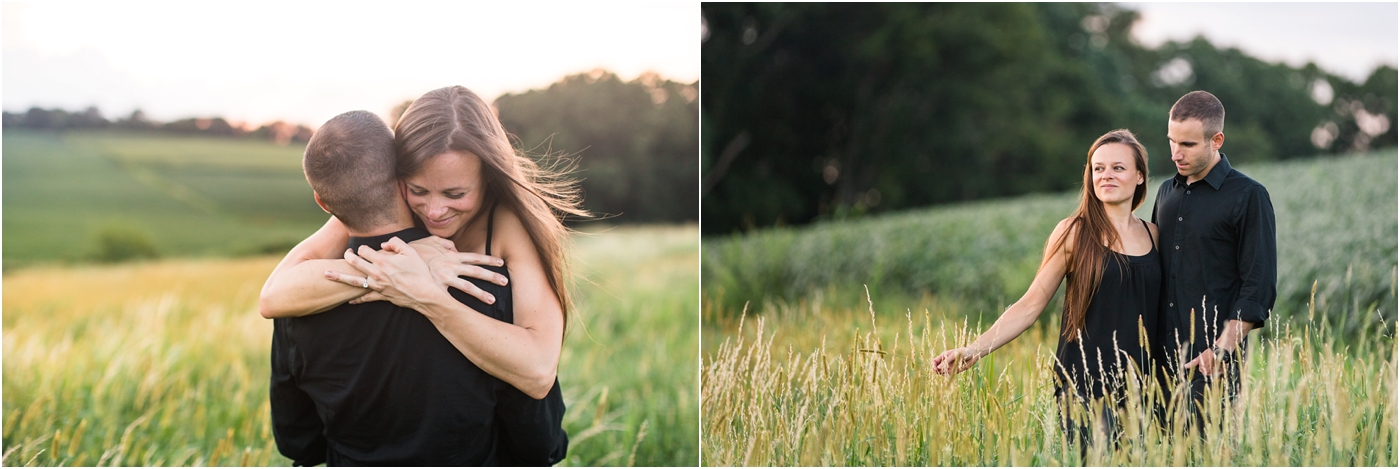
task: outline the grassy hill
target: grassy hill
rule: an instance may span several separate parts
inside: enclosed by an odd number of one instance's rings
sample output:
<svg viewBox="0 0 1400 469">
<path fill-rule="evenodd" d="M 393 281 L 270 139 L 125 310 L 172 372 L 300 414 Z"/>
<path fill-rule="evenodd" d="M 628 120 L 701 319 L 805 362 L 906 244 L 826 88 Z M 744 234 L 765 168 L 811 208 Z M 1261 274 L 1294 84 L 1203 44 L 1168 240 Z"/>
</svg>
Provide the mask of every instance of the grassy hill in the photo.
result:
<svg viewBox="0 0 1400 469">
<path fill-rule="evenodd" d="M 702 279 L 707 314 L 736 317 L 746 301 L 759 310 L 770 301 L 788 302 L 819 297 L 864 305 L 863 284 L 887 305 L 912 303 L 891 297 L 935 297 L 949 309 L 972 315 L 989 314 L 988 321 L 1023 294 L 1034 276 L 1046 238 L 1056 223 L 1074 210 L 1077 194 L 1065 193 L 962 204 L 803 227 L 770 229 L 739 236 L 706 240 L 703 244 Z M 1395 150 L 1372 154 L 1268 164 L 1242 165 L 1238 169 L 1269 187 L 1276 214 L 1279 260 L 1277 316 L 1286 317 L 1306 312 L 1314 281 L 1317 285 L 1317 310 L 1337 312 L 1340 330 L 1350 330 L 1378 317 L 1395 320 L 1397 161 Z M 1149 182 L 1153 190 L 1136 214 L 1147 220 L 1161 175 Z M 1363 315 L 1340 315 L 1342 311 L 1363 311 Z M 1046 310 L 1058 313 L 1057 305 Z"/>
<path fill-rule="evenodd" d="M 301 146 L 280 146 L 263 141 L 103 132 L 49 132 L 5 130 L 3 142 L 3 260 L 6 268 L 56 261 L 65 262 L 92 260 L 101 253 L 97 240 L 102 233 L 122 233 L 151 242 L 162 257 L 215 256 L 271 252 L 289 247 L 323 224 L 327 216 L 315 203 L 300 170 Z"/>
</svg>

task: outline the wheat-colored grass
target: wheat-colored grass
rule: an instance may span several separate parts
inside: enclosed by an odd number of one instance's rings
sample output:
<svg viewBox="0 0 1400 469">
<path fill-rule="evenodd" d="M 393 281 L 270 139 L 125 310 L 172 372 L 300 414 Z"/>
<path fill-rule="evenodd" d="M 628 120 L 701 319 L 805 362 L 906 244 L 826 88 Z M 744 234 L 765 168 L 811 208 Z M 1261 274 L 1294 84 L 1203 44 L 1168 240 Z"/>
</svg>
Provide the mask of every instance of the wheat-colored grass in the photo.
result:
<svg viewBox="0 0 1400 469">
<path fill-rule="evenodd" d="M 1054 324 L 1036 327 L 958 376 L 936 376 L 928 364 L 941 350 L 969 343 L 985 326 L 943 320 L 942 311 L 879 312 L 878 301 L 864 309 L 825 309 L 818 300 L 764 305 L 769 314 L 716 324 L 708 330 L 724 337 L 705 354 L 702 375 L 703 413 L 702 452 L 706 466 L 868 466 L 1021 465 L 1396 466 L 1395 323 L 1380 324 L 1352 343 L 1337 342 L 1316 319 L 1301 330 L 1271 322 L 1268 338 L 1254 343 L 1245 365 L 1243 388 L 1235 406 L 1208 408 L 1206 417 L 1221 424 L 1206 426 L 1205 437 L 1179 436 L 1180 428 L 1163 430 L 1143 412 L 1156 401 L 1155 385 L 1128 388 L 1131 396 L 1148 396 L 1145 405 L 1130 397 L 1118 450 L 1107 452 L 1104 440 L 1084 457 L 1062 435 L 1053 387 Z M 1185 422 L 1181 392 L 1167 407 Z M 706 317 L 733 317 L 707 312 Z"/>
<path fill-rule="evenodd" d="M 272 323 L 256 313 L 257 292 L 278 258 L 263 257 L 238 260 L 182 260 L 120 265 L 29 269 L 6 274 L 3 287 L 3 465 L 115 465 L 120 466 L 289 465 L 277 452 L 270 430 L 267 386 Z M 698 335 L 693 317 L 698 306 L 698 230 L 693 226 L 622 228 L 578 236 L 575 253 L 577 306 L 561 358 L 559 375 L 567 407 L 564 423 L 572 441 L 565 465 L 695 465 L 697 458 L 698 397 L 696 389 Z"/>
</svg>

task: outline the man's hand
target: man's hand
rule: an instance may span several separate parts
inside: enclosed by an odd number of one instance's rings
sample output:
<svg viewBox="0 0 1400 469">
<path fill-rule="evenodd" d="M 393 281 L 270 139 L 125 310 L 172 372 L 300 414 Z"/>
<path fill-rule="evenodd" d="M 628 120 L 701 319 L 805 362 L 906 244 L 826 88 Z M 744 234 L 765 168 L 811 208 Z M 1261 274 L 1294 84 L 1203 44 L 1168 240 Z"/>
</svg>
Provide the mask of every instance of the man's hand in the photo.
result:
<svg viewBox="0 0 1400 469">
<path fill-rule="evenodd" d="M 1213 349 L 1208 349 L 1187 363 L 1185 367 L 1189 369 L 1195 368 L 1199 368 L 1199 371 L 1207 377 L 1213 379 L 1223 372 L 1226 364 L 1222 357 L 1216 355 Z"/>
<path fill-rule="evenodd" d="M 1212 346 L 1190 361 L 1186 363 L 1185 368 L 1198 368 L 1205 376 L 1213 378 L 1225 371 L 1225 359 L 1217 351 L 1230 354 L 1237 355 L 1239 345 L 1253 327 L 1253 323 L 1237 320 L 1228 320 L 1223 330 Z"/>
</svg>

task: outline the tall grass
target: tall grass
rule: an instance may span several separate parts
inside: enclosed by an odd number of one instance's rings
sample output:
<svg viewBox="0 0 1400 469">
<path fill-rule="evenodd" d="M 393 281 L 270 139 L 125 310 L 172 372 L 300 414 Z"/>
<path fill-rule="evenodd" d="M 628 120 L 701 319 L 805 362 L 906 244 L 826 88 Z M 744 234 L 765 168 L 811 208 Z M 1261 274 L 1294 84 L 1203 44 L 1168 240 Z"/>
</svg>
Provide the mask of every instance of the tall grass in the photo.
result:
<svg viewBox="0 0 1400 469">
<path fill-rule="evenodd" d="M 1208 407 L 1207 418 L 1221 425 L 1207 425 L 1202 439 L 1179 428 L 1161 429 L 1143 411 L 1160 400 L 1132 406 L 1122 415 L 1124 432 L 1114 452 L 1101 437 L 1085 456 L 1062 433 L 1053 389 L 1052 362 L 1057 337 L 1052 328 L 1034 328 L 963 373 L 950 377 L 933 374 L 929 362 L 942 350 L 967 344 L 988 325 L 942 319 L 937 303 L 919 313 L 826 307 L 819 298 L 767 304 L 763 317 L 707 312 L 706 317 L 722 318 L 705 333 L 722 337 L 706 354 L 702 377 L 704 418 L 702 444 L 705 466 L 873 466 L 1020 465 L 1393 466 L 1397 465 L 1395 322 L 1380 322 L 1352 344 L 1339 343 L 1318 317 L 1341 312 L 1323 311 L 1301 330 L 1271 322 L 1275 330 L 1253 345 L 1244 366 L 1242 392 L 1233 407 Z M 1170 404 L 1178 422 L 1186 422 L 1180 387 Z M 1129 389 L 1130 396 L 1158 396 L 1151 386 Z M 1210 395 L 1219 400 L 1218 385 Z"/>
<path fill-rule="evenodd" d="M 270 432 L 267 393 L 271 323 L 255 313 L 260 285 L 279 259 L 264 257 L 239 260 L 180 260 L 107 266 L 33 268 L 4 276 L 3 425 L 3 465 L 287 465 L 291 462 L 278 454 Z M 697 460 L 698 397 L 695 383 L 698 339 L 693 316 L 698 307 L 696 227 L 625 228 L 578 235 L 575 248 L 577 306 L 561 359 L 559 375 L 567 407 L 564 425 L 572 440 L 565 465 L 694 465 Z"/>
</svg>

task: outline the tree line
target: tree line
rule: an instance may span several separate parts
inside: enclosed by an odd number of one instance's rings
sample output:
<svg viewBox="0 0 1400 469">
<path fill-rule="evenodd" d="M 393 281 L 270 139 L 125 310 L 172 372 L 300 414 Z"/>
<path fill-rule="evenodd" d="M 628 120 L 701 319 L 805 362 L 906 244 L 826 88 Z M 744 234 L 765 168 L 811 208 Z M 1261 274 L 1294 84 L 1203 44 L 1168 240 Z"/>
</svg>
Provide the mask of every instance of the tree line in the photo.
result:
<svg viewBox="0 0 1400 469">
<path fill-rule="evenodd" d="M 1382 65 L 1360 84 L 1326 72 L 1311 64 L 1299 67 L 1262 61 L 1233 48 L 1219 48 L 1202 38 L 1147 48 L 1129 38 L 1137 12 L 1111 4 L 1035 3 L 839 4 L 709 4 L 703 4 L 702 78 L 705 84 L 701 147 L 703 233 L 721 234 L 951 202 L 1073 189 L 1078 186 L 1087 148 L 1097 136 L 1115 128 L 1131 128 L 1148 148 L 1152 175 L 1170 174 L 1164 119 L 1171 104 L 1188 91 L 1204 88 L 1219 97 L 1227 108 L 1225 152 L 1234 163 L 1310 157 L 1395 146 L 1397 70 Z"/>
<path fill-rule="evenodd" d="M 81 130 L 102 129 L 150 131 L 178 134 L 226 137 L 242 137 L 263 139 L 281 144 L 306 143 L 313 133 L 313 129 L 304 125 L 292 124 L 281 121 L 271 122 L 250 130 L 240 126 L 235 126 L 222 117 L 192 117 L 166 122 L 152 121 L 139 108 L 128 115 L 114 120 L 107 120 L 96 106 L 91 106 L 80 112 L 71 112 L 61 109 L 44 109 L 36 106 L 23 113 L 3 112 L 3 128 L 43 130 Z"/>
<path fill-rule="evenodd" d="M 629 82 L 604 69 L 566 76 L 548 87 L 500 96 L 493 103 L 506 130 L 513 135 L 515 145 L 543 164 L 573 166 L 571 177 L 581 181 L 584 207 L 605 221 L 617 223 L 698 221 L 698 82 L 680 83 L 648 72 Z M 223 118 L 188 118 L 165 123 L 150 121 L 141 110 L 109 122 L 95 106 L 79 112 L 34 107 L 23 113 L 3 112 L 4 129 L 78 130 L 91 129 L 135 130 L 183 134 L 266 139 L 282 143 L 306 143 L 314 131 L 306 126 L 275 122 L 250 131 L 231 124 Z M 390 111 L 391 124 L 412 103 L 408 100 Z"/>
</svg>

